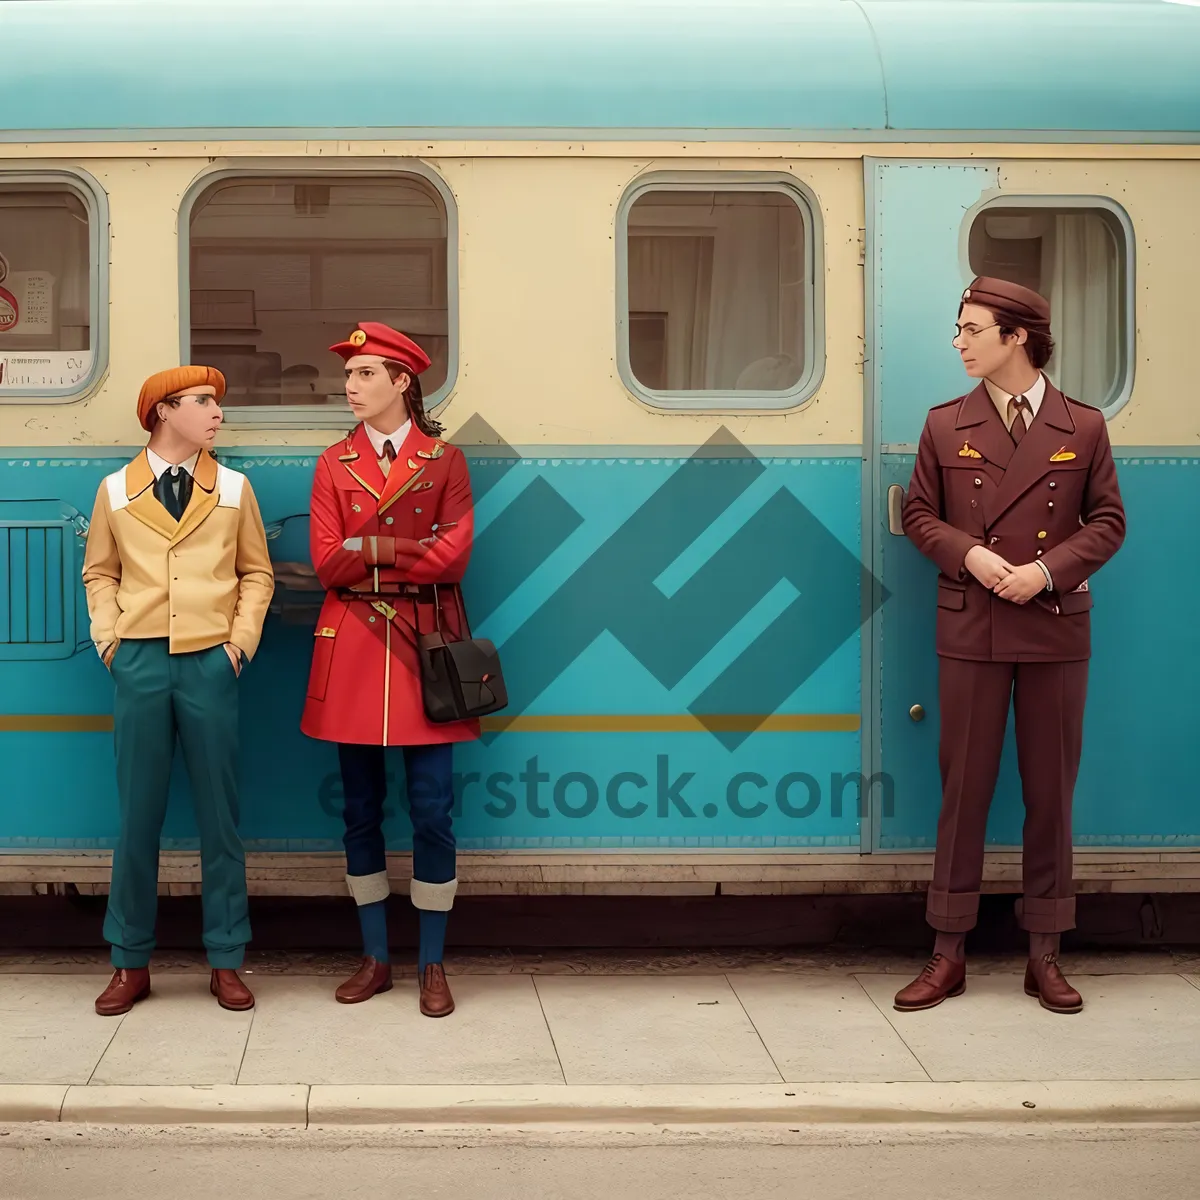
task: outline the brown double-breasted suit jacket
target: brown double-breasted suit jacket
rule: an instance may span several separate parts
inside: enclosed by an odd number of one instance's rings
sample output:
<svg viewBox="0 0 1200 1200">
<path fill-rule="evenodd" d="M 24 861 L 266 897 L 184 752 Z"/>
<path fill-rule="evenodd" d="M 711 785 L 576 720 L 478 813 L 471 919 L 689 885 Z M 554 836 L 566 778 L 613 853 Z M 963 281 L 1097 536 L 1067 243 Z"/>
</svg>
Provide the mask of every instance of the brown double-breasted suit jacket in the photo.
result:
<svg viewBox="0 0 1200 1200">
<path fill-rule="evenodd" d="M 1048 382 L 1037 414 L 1019 444 L 1012 438 L 982 382 L 972 392 L 931 409 L 925 423 L 903 512 L 904 531 L 917 548 L 938 566 L 936 650 L 940 656 L 979 661 L 1072 661 L 1090 658 L 1090 611 L 1093 601 L 1089 579 L 1120 547 L 1125 537 L 1125 515 L 1104 416 L 1096 409 L 1068 398 Z M 1040 560 L 1050 572 L 1054 585 L 1023 605 L 996 596 L 969 573 L 963 564 L 968 550 L 982 544 L 1017 566 Z"/>
</svg>

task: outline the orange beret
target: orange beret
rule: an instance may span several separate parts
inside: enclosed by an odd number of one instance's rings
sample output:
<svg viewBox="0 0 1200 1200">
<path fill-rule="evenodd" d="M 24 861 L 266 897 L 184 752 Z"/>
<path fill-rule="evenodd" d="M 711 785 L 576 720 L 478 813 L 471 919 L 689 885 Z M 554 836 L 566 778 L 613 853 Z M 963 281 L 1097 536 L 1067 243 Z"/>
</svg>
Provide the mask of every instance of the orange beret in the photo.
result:
<svg viewBox="0 0 1200 1200">
<path fill-rule="evenodd" d="M 213 367 L 186 365 L 159 372 L 149 377 L 142 386 L 138 399 L 137 412 L 140 423 L 149 432 L 153 426 L 153 416 L 156 404 L 186 389 L 202 386 L 211 386 L 215 388 L 218 402 L 224 395 L 226 390 L 225 379 L 221 372 Z"/>
<path fill-rule="evenodd" d="M 347 340 L 330 347 L 331 351 L 341 356 L 345 362 L 358 355 L 371 355 L 398 362 L 411 374 L 419 375 L 430 366 L 430 359 L 418 344 L 403 334 L 382 323 L 369 321 L 360 323 Z"/>
<path fill-rule="evenodd" d="M 962 303 L 973 303 L 989 309 L 998 316 L 1006 317 L 1014 324 L 1030 329 L 1049 331 L 1051 311 L 1048 301 L 1037 292 L 1009 281 L 991 277 L 976 277 L 962 294 Z"/>
</svg>

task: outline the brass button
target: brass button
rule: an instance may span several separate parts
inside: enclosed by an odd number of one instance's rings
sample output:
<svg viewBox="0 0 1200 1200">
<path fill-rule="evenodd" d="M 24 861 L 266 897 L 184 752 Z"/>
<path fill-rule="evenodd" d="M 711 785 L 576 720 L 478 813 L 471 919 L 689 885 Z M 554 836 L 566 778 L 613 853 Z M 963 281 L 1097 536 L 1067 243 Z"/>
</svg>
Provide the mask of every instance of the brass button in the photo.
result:
<svg viewBox="0 0 1200 1200">
<path fill-rule="evenodd" d="M 1052 481 L 1049 482 L 1049 487 L 1052 489 L 1056 488 L 1056 482 L 1052 480 Z"/>
<path fill-rule="evenodd" d="M 1054 501 L 1050 501 L 1049 503 L 1048 501 L 1048 508 L 1053 509 L 1054 505 Z"/>
<path fill-rule="evenodd" d="M 1046 531 L 1039 531 L 1037 535 L 1039 540 L 1046 539 L 1047 535 Z"/>
</svg>

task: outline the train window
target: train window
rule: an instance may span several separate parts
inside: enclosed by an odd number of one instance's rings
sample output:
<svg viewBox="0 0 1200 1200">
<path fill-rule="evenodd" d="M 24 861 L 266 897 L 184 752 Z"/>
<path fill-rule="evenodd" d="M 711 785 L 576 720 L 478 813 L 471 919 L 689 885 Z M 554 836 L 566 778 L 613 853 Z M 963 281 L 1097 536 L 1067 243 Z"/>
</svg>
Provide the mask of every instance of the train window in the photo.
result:
<svg viewBox="0 0 1200 1200">
<path fill-rule="evenodd" d="M 198 196 L 190 212 L 190 350 L 192 362 L 218 367 L 227 379 L 226 409 L 255 407 L 297 424 L 284 410 L 297 406 L 310 415 L 323 405 L 344 421 L 345 401 L 341 360 L 327 351 L 361 320 L 381 321 L 409 334 L 426 350 L 433 363 L 421 379 L 427 404 L 433 408 L 450 379 L 452 346 L 448 276 L 448 215 L 439 190 L 423 176 L 396 173 L 384 176 L 279 175 L 223 177 Z"/>
<path fill-rule="evenodd" d="M 108 224 L 100 216 L 101 194 L 82 179 L 56 172 L 42 176 L 11 176 L 0 173 L 0 401 L 18 399 L 72 399 L 85 393 L 101 371 L 96 313 L 101 308 L 100 233 Z"/>
<path fill-rule="evenodd" d="M 972 274 L 1000 277 L 1035 289 L 1050 301 L 1055 351 L 1045 370 L 1058 387 L 1071 397 L 1102 408 L 1112 405 L 1127 385 L 1132 358 L 1128 260 L 1131 252 L 1125 225 L 1109 207 L 1058 207 L 1052 199 L 1042 206 L 991 205 L 978 212 L 970 228 L 968 252 Z"/>
<path fill-rule="evenodd" d="M 684 185 L 674 181 L 642 186 L 623 207 L 620 335 L 625 384 L 644 399 L 664 407 L 793 407 L 802 400 L 813 375 L 812 233 L 808 207 L 789 185 L 739 184 Z"/>
</svg>

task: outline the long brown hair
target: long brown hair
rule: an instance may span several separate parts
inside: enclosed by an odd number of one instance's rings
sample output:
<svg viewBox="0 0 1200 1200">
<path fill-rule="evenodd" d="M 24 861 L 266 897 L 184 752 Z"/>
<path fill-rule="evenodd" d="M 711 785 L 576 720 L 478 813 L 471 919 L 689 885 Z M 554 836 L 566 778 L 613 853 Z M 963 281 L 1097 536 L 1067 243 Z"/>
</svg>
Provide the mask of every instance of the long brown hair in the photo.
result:
<svg viewBox="0 0 1200 1200">
<path fill-rule="evenodd" d="M 408 374 L 409 384 L 404 394 L 410 418 L 415 426 L 423 433 L 431 437 L 439 437 L 443 432 L 444 427 L 437 421 L 426 413 L 419 377 L 397 361 L 384 359 L 384 366 L 394 384 L 400 374 Z"/>
</svg>

